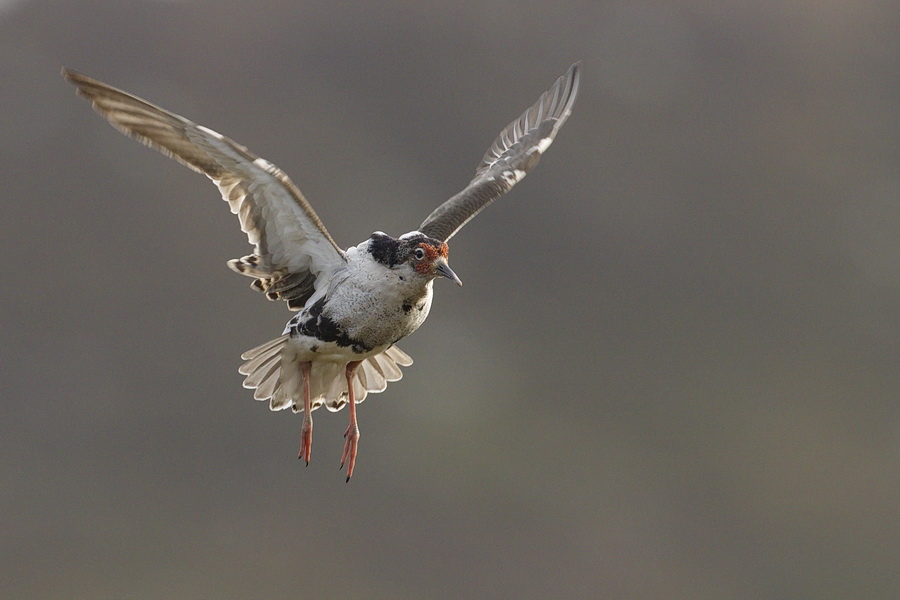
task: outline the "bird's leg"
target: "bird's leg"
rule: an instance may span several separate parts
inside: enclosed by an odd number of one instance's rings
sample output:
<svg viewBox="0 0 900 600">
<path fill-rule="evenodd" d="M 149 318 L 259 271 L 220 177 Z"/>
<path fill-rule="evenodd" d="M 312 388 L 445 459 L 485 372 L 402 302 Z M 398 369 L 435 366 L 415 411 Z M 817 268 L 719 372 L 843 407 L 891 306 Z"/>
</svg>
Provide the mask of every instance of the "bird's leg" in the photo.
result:
<svg viewBox="0 0 900 600">
<path fill-rule="evenodd" d="M 357 454 L 358 442 L 360 435 L 356 415 L 356 406 L 353 379 L 357 369 L 362 361 L 355 361 L 347 364 L 346 371 L 346 376 L 348 388 L 350 419 L 349 425 L 344 435 L 346 439 L 341 461 L 341 468 L 348 461 L 347 481 L 348 483 L 353 473 Z"/>
<path fill-rule="evenodd" d="M 308 466 L 311 454 L 312 434 L 313 425 L 310 392 L 310 384 L 311 362 L 301 362 L 300 368 L 303 379 L 304 412 L 301 429 L 301 443 L 298 458 L 305 459 L 306 465 Z"/>
</svg>

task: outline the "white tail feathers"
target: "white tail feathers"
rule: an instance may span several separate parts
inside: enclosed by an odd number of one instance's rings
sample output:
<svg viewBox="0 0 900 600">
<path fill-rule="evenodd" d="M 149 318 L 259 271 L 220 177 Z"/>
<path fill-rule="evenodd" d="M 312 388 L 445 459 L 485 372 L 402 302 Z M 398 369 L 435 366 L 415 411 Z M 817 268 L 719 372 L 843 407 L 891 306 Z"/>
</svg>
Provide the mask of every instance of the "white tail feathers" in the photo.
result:
<svg viewBox="0 0 900 600">
<path fill-rule="evenodd" d="M 245 361 L 239 369 L 240 374 L 246 375 L 243 386 L 249 389 L 255 389 L 254 398 L 261 401 L 269 400 L 270 410 L 279 410 L 291 407 L 294 412 L 301 412 L 303 408 L 303 378 L 295 352 L 288 345 L 289 333 L 247 351 L 240 357 Z M 395 345 L 383 352 L 362 362 L 353 380 L 356 403 L 362 402 L 369 393 L 378 393 L 385 390 L 388 382 L 396 381 L 402 378 L 401 367 L 410 366 L 414 361 Z M 310 394 L 313 410 L 324 404 L 330 411 L 340 410 L 349 401 L 345 381 L 344 364 L 328 361 L 314 361 L 311 366 L 310 385 Z"/>
</svg>

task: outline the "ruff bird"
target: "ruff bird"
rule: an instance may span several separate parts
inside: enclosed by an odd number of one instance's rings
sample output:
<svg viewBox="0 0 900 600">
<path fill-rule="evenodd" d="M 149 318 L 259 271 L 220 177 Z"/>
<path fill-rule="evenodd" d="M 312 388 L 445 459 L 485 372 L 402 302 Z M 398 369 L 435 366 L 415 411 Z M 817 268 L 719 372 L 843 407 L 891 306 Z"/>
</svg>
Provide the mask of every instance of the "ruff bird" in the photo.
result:
<svg viewBox="0 0 900 600">
<path fill-rule="evenodd" d="M 288 408 L 303 413 L 299 457 L 310 463 L 313 426 L 312 411 L 323 405 L 333 412 L 349 405 L 349 419 L 341 461 L 349 481 L 355 468 L 359 436 L 356 405 L 402 377 L 401 367 L 412 365 L 412 359 L 394 344 L 418 329 L 430 312 L 434 278 L 446 278 L 461 286 L 461 282 L 448 263 L 448 240 L 473 217 L 520 181 L 538 162 L 570 114 L 579 89 L 579 63 L 575 64 L 525 112 L 500 132 L 483 157 L 472 180 L 461 191 L 436 208 L 417 229 L 396 238 L 377 231 L 359 245 L 341 250 L 300 191 L 282 170 L 219 133 L 99 81 L 65 68 L 61 73 L 116 129 L 213 180 L 254 247 L 253 253 L 227 263 L 235 272 L 252 278 L 252 288 L 298 312 L 288 322 L 281 336 L 243 353 L 239 372 L 246 376 L 243 387 L 255 390 L 254 399 L 268 402 L 272 411 Z"/>
</svg>

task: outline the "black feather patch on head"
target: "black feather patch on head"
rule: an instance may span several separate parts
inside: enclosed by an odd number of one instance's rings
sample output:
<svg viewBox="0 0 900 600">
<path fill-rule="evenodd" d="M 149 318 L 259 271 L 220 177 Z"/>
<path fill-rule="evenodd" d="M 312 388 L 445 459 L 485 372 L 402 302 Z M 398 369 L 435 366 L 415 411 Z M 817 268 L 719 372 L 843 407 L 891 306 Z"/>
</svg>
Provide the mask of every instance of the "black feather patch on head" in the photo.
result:
<svg viewBox="0 0 900 600">
<path fill-rule="evenodd" d="M 436 256 L 440 255 L 446 257 L 446 244 L 418 232 L 402 236 L 398 240 L 380 232 L 376 232 L 370 237 L 369 250 L 374 260 L 389 267 L 389 268 L 409 261 L 412 255 L 421 245 L 434 250 L 428 254 Z"/>
<path fill-rule="evenodd" d="M 370 238 L 369 245 L 369 251 L 374 260 L 389 267 L 395 266 L 398 262 L 398 253 L 400 245 L 400 241 L 385 234 L 380 232 L 374 232 Z"/>
</svg>

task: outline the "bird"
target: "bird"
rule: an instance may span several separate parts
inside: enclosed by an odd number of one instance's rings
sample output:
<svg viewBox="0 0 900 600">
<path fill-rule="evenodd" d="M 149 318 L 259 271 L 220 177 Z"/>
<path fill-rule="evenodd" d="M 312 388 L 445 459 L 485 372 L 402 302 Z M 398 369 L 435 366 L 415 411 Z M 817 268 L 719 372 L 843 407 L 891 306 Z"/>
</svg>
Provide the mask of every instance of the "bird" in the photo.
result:
<svg viewBox="0 0 900 600">
<path fill-rule="evenodd" d="M 380 231 L 345 251 L 336 243 L 299 189 L 280 168 L 220 133 L 107 84 L 64 67 L 61 74 L 114 128 L 211 179 L 238 219 L 253 248 L 252 254 L 226 262 L 233 271 L 253 279 L 251 287 L 272 301 L 283 301 L 294 314 L 280 336 L 243 353 L 239 373 L 245 376 L 243 387 L 254 390 L 254 399 L 267 402 L 273 411 L 289 408 L 302 415 L 299 457 L 310 465 L 314 410 L 322 406 L 333 412 L 349 406 L 349 418 L 340 464 L 349 482 L 356 465 L 360 435 L 356 405 L 402 377 L 402 369 L 414 361 L 395 344 L 423 324 L 431 309 L 434 279 L 444 278 L 462 286 L 461 280 L 448 264 L 448 241 L 472 218 L 510 189 L 534 168 L 570 115 L 579 90 L 581 62 L 576 62 L 529 108 L 500 132 L 483 156 L 470 183 L 431 212 L 416 229 L 395 238 Z"/>
</svg>

